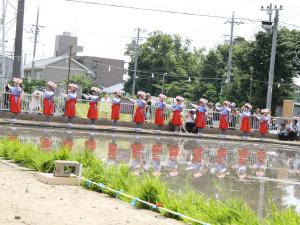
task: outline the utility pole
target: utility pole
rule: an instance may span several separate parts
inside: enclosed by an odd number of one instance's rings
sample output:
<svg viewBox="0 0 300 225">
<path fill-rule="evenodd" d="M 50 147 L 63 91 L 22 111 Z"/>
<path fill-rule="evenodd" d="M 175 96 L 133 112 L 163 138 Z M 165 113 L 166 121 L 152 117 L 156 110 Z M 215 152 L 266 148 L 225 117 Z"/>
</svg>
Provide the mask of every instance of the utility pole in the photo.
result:
<svg viewBox="0 0 300 225">
<path fill-rule="evenodd" d="M 134 74 L 133 79 L 132 94 L 134 97 L 135 93 L 136 77 L 137 72 L 137 68 L 138 54 L 139 43 L 140 37 L 141 28 L 139 27 L 137 30 L 137 35 L 135 43 L 134 58 L 135 58 L 134 65 Z"/>
<path fill-rule="evenodd" d="M 262 5 L 261 9 L 263 11 L 267 11 L 267 12 L 271 11 L 275 11 L 275 15 L 273 29 L 272 43 L 271 54 L 270 64 L 269 71 L 268 90 L 267 95 L 266 108 L 271 110 L 272 102 L 273 81 L 274 77 L 275 59 L 276 54 L 277 36 L 278 25 L 279 17 L 279 10 L 281 10 L 283 9 L 281 5 L 279 8 L 275 5 L 273 9 L 271 3 L 269 8 L 268 6 L 266 10 Z"/>
<path fill-rule="evenodd" d="M 230 41 L 229 52 L 227 67 L 227 86 L 229 86 L 232 74 L 232 61 L 233 45 L 233 37 L 234 25 L 236 24 L 238 25 L 243 23 L 244 22 L 239 22 L 235 21 L 234 17 L 234 13 L 233 11 L 231 20 L 226 22 L 226 23 L 230 23 L 231 25 Z"/>
<path fill-rule="evenodd" d="M 34 67 L 35 61 L 34 63 L 36 51 L 37 39 L 37 38 L 39 31 L 39 6 L 37 12 L 37 17 L 36 22 L 34 36 L 34 43 L 33 56 L 32 61 L 31 76 L 29 77 L 33 78 L 35 77 L 34 74 Z"/>
<path fill-rule="evenodd" d="M 6 9 L 6 1 L 4 0 L 2 0 L 2 16 L 1 20 L 2 30 L 2 65 L 1 69 L 2 73 L 1 76 L 1 90 L 2 88 L 2 81 L 3 83 L 6 76 L 6 65 L 5 59 L 6 61 L 5 54 L 5 25 Z"/>
<path fill-rule="evenodd" d="M 70 45 L 69 48 L 69 58 L 68 67 L 68 71 L 67 82 L 66 93 L 68 93 L 68 89 L 70 81 L 70 71 L 71 65 L 72 55 L 72 51 L 73 45 Z"/>
<path fill-rule="evenodd" d="M 21 69 L 22 49 L 22 44 L 23 32 L 24 14 L 25 0 L 18 0 L 17 17 L 16 29 L 15 40 L 14 60 L 13 67 L 13 76 L 17 77 L 21 77 Z"/>
</svg>

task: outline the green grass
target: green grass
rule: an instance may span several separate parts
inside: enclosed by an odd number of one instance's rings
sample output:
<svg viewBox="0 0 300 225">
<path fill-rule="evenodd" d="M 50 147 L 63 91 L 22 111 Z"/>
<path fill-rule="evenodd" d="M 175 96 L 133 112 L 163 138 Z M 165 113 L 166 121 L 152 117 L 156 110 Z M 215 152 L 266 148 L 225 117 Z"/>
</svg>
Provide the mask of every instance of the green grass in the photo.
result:
<svg viewBox="0 0 300 225">
<path fill-rule="evenodd" d="M 187 188 L 184 192 L 175 193 L 170 191 L 166 184 L 158 178 L 145 173 L 140 176 L 136 176 L 131 173 L 128 167 L 124 165 L 114 166 L 108 166 L 98 159 L 90 152 L 78 152 L 74 153 L 70 152 L 66 149 L 59 149 L 49 152 L 45 152 L 35 145 L 27 143 L 22 143 L 5 139 L 0 140 L 0 156 L 7 159 L 11 159 L 24 166 L 38 171 L 47 172 L 53 172 L 54 168 L 54 160 L 58 159 L 67 160 L 76 160 L 83 164 L 83 176 L 88 179 L 97 183 L 101 183 L 116 190 L 118 190 L 154 204 L 158 204 L 164 207 L 199 220 L 212 224 L 234 224 L 255 225 L 264 224 L 269 225 L 273 224 L 278 225 L 284 224 L 289 225 L 300 225 L 300 216 L 291 208 L 284 210 L 280 210 L 271 202 L 264 221 L 260 221 L 253 210 L 243 201 L 238 199 L 232 199 L 225 201 L 220 201 L 208 198 Z M 116 197 L 115 193 L 110 191 L 102 190 L 96 185 L 88 185 L 85 181 L 81 184 L 86 188 L 96 191 L 102 192 L 103 191 L 112 197 Z M 136 207 L 159 211 L 141 203 L 137 203 Z M 162 214 L 169 217 L 180 219 L 179 215 L 175 215 L 162 211 Z M 121 196 L 122 200 L 130 202 L 131 200 Z"/>
</svg>

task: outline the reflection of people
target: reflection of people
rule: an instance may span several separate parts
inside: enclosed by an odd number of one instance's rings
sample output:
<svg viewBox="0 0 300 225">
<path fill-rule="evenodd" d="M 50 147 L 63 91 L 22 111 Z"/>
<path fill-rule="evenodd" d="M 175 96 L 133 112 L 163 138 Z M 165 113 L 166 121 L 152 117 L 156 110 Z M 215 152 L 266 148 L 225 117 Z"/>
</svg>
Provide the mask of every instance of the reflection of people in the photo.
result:
<svg viewBox="0 0 300 225">
<path fill-rule="evenodd" d="M 70 135 L 66 135 L 68 136 L 64 139 L 63 140 L 62 145 L 63 143 L 63 147 L 67 150 L 71 151 L 73 147 L 73 138 L 71 137 L 71 133 Z"/>
<path fill-rule="evenodd" d="M 108 164 L 115 164 L 117 155 L 117 148 L 116 139 L 113 135 L 112 140 L 108 145 L 107 161 Z"/>
<path fill-rule="evenodd" d="M 14 115 L 12 122 L 16 122 L 16 118 L 17 116 L 21 111 L 21 103 L 23 91 L 22 87 L 21 87 L 23 80 L 19 78 L 13 78 L 14 85 L 12 88 L 8 83 L 7 85 L 9 89 L 10 95 L 10 110 Z"/>
<path fill-rule="evenodd" d="M 247 176 L 247 166 L 249 154 L 250 154 L 248 149 L 244 148 L 245 149 L 238 149 L 238 165 L 236 167 L 236 172 L 239 179 L 245 179 Z"/>
<path fill-rule="evenodd" d="M 224 146 L 220 146 L 217 150 L 216 161 L 216 174 L 219 179 L 224 179 L 226 174 L 227 169 L 226 166 L 226 161 L 227 151 Z"/>
<path fill-rule="evenodd" d="M 91 125 L 94 126 L 95 124 L 95 122 L 98 118 L 98 103 L 100 99 L 99 96 L 98 96 L 101 91 L 98 87 L 92 87 L 90 93 L 90 95 L 87 95 L 83 94 L 83 95 L 86 99 L 90 99 L 89 110 L 88 109 L 87 119 L 88 117 L 91 121 Z"/>
<path fill-rule="evenodd" d="M 85 142 L 85 150 L 87 151 L 94 152 L 96 150 L 97 144 L 95 138 L 93 134 L 90 134 L 89 137 Z"/>
<path fill-rule="evenodd" d="M 178 175 L 178 170 L 177 157 L 178 157 L 180 153 L 180 149 L 178 145 L 175 140 L 171 140 L 171 144 L 170 142 L 168 146 L 169 160 L 168 164 L 169 174 L 170 176 L 174 177 Z"/>
<path fill-rule="evenodd" d="M 143 146 L 139 139 L 137 137 L 134 143 L 133 143 L 131 147 L 132 147 L 132 158 L 131 165 L 130 167 L 134 170 L 134 174 L 138 175 L 140 173 L 140 169 L 142 165 L 142 152 Z"/>
<path fill-rule="evenodd" d="M 203 147 L 199 146 L 201 147 L 195 147 L 193 150 L 192 156 L 193 156 L 192 160 L 192 164 L 185 170 L 193 170 L 194 172 L 194 174 L 193 174 L 195 178 L 200 177 L 203 175 L 204 168 L 204 164 L 203 155 L 204 151 Z"/>
<path fill-rule="evenodd" d="M 45 151 L 49 151 L 51 149 L 52 145 L 52 141 L 51 137 L 50 137 L 46 135 L 40 138 L 40 145 L 41 149 L 43 149 Z"/>
<path fill-rule="evenodd" d="M 256 163 L 253 167 L 255 171 L 255 175 L 259 177 L 260 177 L 264 176 L 266 167 L 265 166 L 265 159 L 266 155 L 265 151 L 261 150 L 257 150 L 256 155 Z"/>
<path fill-rule="evenodd" d="M 157 141 L 154 145 L 153 143 L 152 152 L 152 159 L 153 171 L 153 175 L 156 176 L 160 176 L 161 165 L 160 164 L 160 160 L 163 147 L 163 143 L 162 145 L 161 141 L 157 140 Z"/>
</svg>

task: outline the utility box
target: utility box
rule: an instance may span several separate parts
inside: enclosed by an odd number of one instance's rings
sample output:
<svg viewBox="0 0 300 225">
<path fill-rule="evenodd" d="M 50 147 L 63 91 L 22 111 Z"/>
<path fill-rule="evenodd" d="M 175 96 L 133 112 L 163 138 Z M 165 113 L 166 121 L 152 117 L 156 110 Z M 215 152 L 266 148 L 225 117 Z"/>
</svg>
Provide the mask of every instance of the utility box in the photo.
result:
<svg viewBox="0 0 300 225">
<path fill-rule="evenodd" d="M 282 117 L 287 118 L 289 118 L 293 117 L 294 107 L 294 102 L 291 100 L 284 100 L 283 103 L 282 113 Z"/>
</svg>

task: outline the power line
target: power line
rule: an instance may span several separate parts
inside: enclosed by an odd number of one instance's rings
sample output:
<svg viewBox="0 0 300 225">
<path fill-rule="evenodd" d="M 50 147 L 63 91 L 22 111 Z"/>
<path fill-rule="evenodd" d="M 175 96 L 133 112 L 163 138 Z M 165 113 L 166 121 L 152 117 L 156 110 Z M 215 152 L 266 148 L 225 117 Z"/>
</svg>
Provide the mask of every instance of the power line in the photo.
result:
<svg viewBox="0 0 300 225">
<path fill-rule="evenodd" d="M 87 1 L 79 0 L 66 0 L 64 1 L 79 3 L 95 5 L 98 5 L 110 7 L 122 8 L 129 9 L 147 11 L 156 12 L 173 14 L 177 14 L 190 16 L 205 17 L 221 19 L 228 19 L 228 17 L 226 16 L 222 16 L 206 14 L 203 14 L 188 12 L 177 11 L 160 9 L 149 8 L 143 7 L 129 6 L 118 4 L 112 4 L 96 2 Z M 253 22 L 262 22 L 259 20 L 254 19 L 240 17 L 235 19 L 250 21 Z"/>
</svg>

